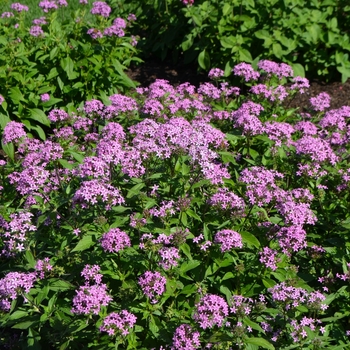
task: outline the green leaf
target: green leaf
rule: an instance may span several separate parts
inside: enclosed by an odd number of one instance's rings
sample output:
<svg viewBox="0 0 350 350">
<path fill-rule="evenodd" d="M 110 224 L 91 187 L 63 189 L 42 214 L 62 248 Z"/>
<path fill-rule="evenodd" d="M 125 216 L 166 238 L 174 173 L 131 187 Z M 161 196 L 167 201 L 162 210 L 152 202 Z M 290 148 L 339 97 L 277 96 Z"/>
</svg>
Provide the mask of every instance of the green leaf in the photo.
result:
<svg viewBox="0 0 350 350">
<path fill-rule="evenodd" d="M 251 63 L 253 60 L 251 55 L 249 51 L 240 47 L 239 50 L 239 57 L 240 61 L 245 62 Z"/>
<path fill-rule="evenodd" d="M 24 322 L 23 322 L 16 324 L 13 326 L 12 327 L 12 328 L 17 329 L 27 329 L 34 324 L 38 322 L 36 321 L 26 321 Z"/>
<path fill-rule="evenodd" d="M 134 81 L 133 81 L 125 74 L 123 69 L 125 68 L 117 59 L 113 59 L 112 62 L 114 66 L 114 67 L 119 74 L 121 79 L 125 86 L 132 88 L 136 88 L 136 85 Z"/>
<path fill-rule="evenodd" d="M 50 126 L 50 121 L 46 115 L 42 110 L 35 108 L 34 109 L 30 109 L 30 119 L 36 120 L 38 122 L 47 126 Z"/>
<path fill-rule="evenodd" d="M 12 142 L 10 143 L 4 144 L 3 141 L 1 141 L 2 149 L 9 158 L 13 161 L 14 161 L 15 151 L 14 146 Z"/>
<path fill-rule="evenodd" d="M 81 82 L 79 82 L 75 83 L 72 87 L 75 89 L 78 89 L 84 86 L 85 85 Z"/>
<path fill-rule="evenodd" d="M 249 246 L 253 246 L 257 248 L 260 248 L 260 243 L 258 239 L 252 234 L 248 232 L 244 231 L 243 230 L 240 234 L 242 238 L 243 243 L 249 244 L 247 245 Z"/>
<path fill-rule="evenodd" d="M 118 213 L 122 213 L 131 209 L 128 208 L 120 205 L 118 206 L 116 206 L 112 208 L 113 211 Z"/>
<path fill-rule="evenodd" d="M 257 38 L 265 40 L 266 39 L 272 38 L 271 37 L 271 36 L 267 30 L 266 30 L 263 29 L 259 30 L 254 33 Z"/>
<path fill-rule="evenodd" d="M 260 325 L 252 321 L 247 317 L 244 317 L 243 322 L 244 320 L 244 324 L 251 327 L 251 328 L 263 333 L 264 333 L 263 329 L 260 326 Z"/>
<path fill-rule="evenodd" d="M 40 344 L 41 337 L 38 332 L 31 328 L 30 327 L 28 331 L 27 342 L 27 349 L 36 350 L 41 350 L 42 348 Z"/>
<path fill-rule="evenodd" d="M 272 350 L 276 349 L 275 348 L 271 343 L 266 340 L 262 338 L 246 338 L 244 343 L 257 345 L 265 349 Z"/>
<path fill-rule="evenodd" d="M 27 102 L 22 93 L 18 87 L 13 87 L 9 89 L 9 95 L 14 103 L 19 105 L 20 101 Z"/>
<path fill-rule="evenodd" d="M 58 159 L 58 162 L 64 167 L 62 168 L 68 169 L 70 170 L 75 168 L 75 165 L 71 163 L 64 159 Z"/>
<path fill-rule="evenodd" d="M 198 56 L 198 62 L 201 68 L 205 70 L 209 70 L 210 66 L 210 57 L 207 51 L 204 49 Z"/>
<path fill-rule="evenodd" d="M 202 222 L 201 218 L 191 209 L 187 209 L 186 212 L 187 215 L 201 222 Z"/>
<path fill-rule="evenodd" d="M 62 68 L 66 73 L 68 77 L 69 80 L 71 80 L 75 79 L 80 75 L 76 72 L 74 72 L 74 63 L 72 59 L 68 56 L 62 59 L 61 58 L 60 64 Z"/>
<path fill-rule="evenodd" d="M 181 220 L 181 223 L 185 226 L 187 226 L 188 222 L 187 220 L 187 216 L 185 212 L 181 212 L 180 216 Z"/>
<path fill-rule="evenodd" d="M 159 328 L 156 323 L 155 317 L 151 315 L 150 314 L 149 327 L 150 331 L 151 331 L 154 336 L 154 337 L 158 338 L 159 332 Z"/>
<path fill-rule="evenodd" d="M 290 64 L 292 68 L 294 73 L 294 77 L 298 76 L 303 77 L 305 77 L 305 72 L 304 68 L 301 64 L 297 63 L 292 63 Z"/>
<path fill-rule="evenodd" d="M 55 105 L 60 102 L 64 100 L 60 99 L 62 98 L 58 98 L 50 97 L 50 100 L 45 102 L 42 102 L 42 106 L 48 108 L 46 107 L 50 107 L 54 105 Z"/>
<path fill-rule="evenodd" d="M 222 9 L 224 17 L 225 16 L 227 16 L 231 11 L 232 13 L 233 7 L 228 3 L 224 3 L 224 5 Z"/>
<path fill-rule="evenodd" d="M 38 125 L 34 126 L 32 126 L 31 129 L 35 130 L 40 138 L 41 140 L 45 141 L 46 139 L 46 135 L 43 129 Z"/>
<path fill-rule="evenodd" d="M 60 77 L 58 75 L 57 80 L 57 82 L 61 91 L 62 92 L 63 92 L 64 86 L 64 84 Z"/>
<path fill-rule="evenodd" d="M 196 25 L 196 26 L 201 27 L 202 25 L 202 18 L 196 14 L 192 14 L 192 18 Z"/>
<path fill-rule="evenodd" d="M 229 301 L 232 297 L 232 294 L 229 288 L 223 285 L 221 285 L 220 288 L 220 292 L 224 294 L 225 295 L 227 300 Z"/>
<path fill-rule="evenodd" d="M 264 278 L 262 281 L 265 287 L 267 288 L 271 288 L 275 286 L 276 285 L 275 281 L 271 280 L 273 279 Z"/>
<path fill-rule="evenodd" d="M 38 294 L 35 299 L 34 303 L 37 304 L 41 304 L 41 302 L 45 299 L 46 299 L 47 296 L 50 289 L 49 290 L 49 285 L 46 285 L 42 288 L 41 288 Z"/>
<path fill-rule="evenodd" d="M 142 188 L 146 186 L 145 185 L 144 183 L 141 183 L 137 184 L 130 189 L 127 194 L 126 198 L 130 199 L 131 198 L 139 194 Z"/>
<path fill-rule="evenodd" d="M 228 279 L 232 279 L 236 276 L 231 272 L 228 272 L 222 277 L 221 281 L 228 280 Z"/>
<path fill-rule="evenodd" d="M 18 310 L 14 312 L 9 316 L 9 320 L 15 320 L 20 318 L 25 317 L 29 314 L 28 313 L 27 311 L 22 311 Z"/>
<path fill-rule="evenodd" d="M 83 155 L 72 151 L 68 150 L 71 155 L 72 155 L 74 159 L 78 161 L 79 163 L 83 163 L 84 157 Z"/>
<path fill-rule="evenodd" d="M 190 261 L 184 262 L 180 267 L 181 274 L 182 273 L 186 273 L 186 272 L 191 270 L 194 269 L 200 265 L 201 265 L 201 262 L 197 260 L 192 260 Z"/>
<path fill-rule="evenodd" d="M 188 51 L 186 50 L 190 49 L 193 44 L 194 40 L 193 41 L 193 36 L 191 35 L 187 35 L 186 37 L 187 39 L 181 43 L 181 46 L 183 51 Z"/>
<path fill-rule="evenodd" d="M 31 251 L 29 250 L 27 250 L 25 254 L 26 259 L 28 263 L 28 267 L 30 268 L 34 268 L 36 264 L 36 260 L 35 260 L 33 255 Z"/>
<path fill-rule="evenodd" d="M 197 291 L 198 287 L 194 284 L 190 284 L 186 285 L 183 289 L 182 287 L 180 294 L 184 294 L 187 295 L 195 294 Z"/>
<path fill-rule="evenodd" d="M 342 75 L 341 77 L 342 83 L 345 83 L 350 76 L 350 68 L 347 68 L 343 66 L 339 66 L 337 67 L 338 73 L 339 71 Z"/>
<path fill-rule="evenodd" d="M 313 44 L 317 44 L 318 41 L 321 34 L 321 27 L 316 23 L 314 23 L 310 26 L 306 27 L 307 32 L 309 33 L 312 39 Z"/>
<path fill-rule="evenodd" d="M 73 334 L 79 332 L 88 327 L 90 325 L 86 322 L 82 321 L 81 322 L 80 326 L 76 327 L 75 328 L 75 329 L 70 332 Z"/>
<path fill-rule="evenodd" d="M 190 246 L 186 243 L 184 243 L 179 246 L 179 247 L 182 252 L 186 255 L 188 259 L 193 260 L 190 249 Z"/>
<path fill-rule="evenodd" d="M 50 71 L 46 78 L 48 80 L 49 80 L 59 75 L 58 71 L 56 67 L 52 67 Z"/>
<path fill-rule="evenodd" d="M 90 235 L 86 235 L 81 239 L 75 247 L 75 248 L 70 251 L 73 252 L 80 252 L 89 249 L 93 244 L 94 246 L 94 241 L 92 240 L 92 236 Z"/>
<path fill-rule="evenodd" d="M 220 41 L 221 46 L 225 48 L 229 48 L 230 49 L 236 46 L 237 45 L 237 41 L 235 37 L 231 35 L 227 37 L 223 37 Z"/>
<path fill-rule="evenodd" d="M 255 160 L 259 155 L 259 154 L 260 153 L 255 150 L 251 148 L 249 148 L 249 153 L 251 157 Z"/>
<path fill-rule="evenodd" d="M 56 278 L 52 278 L 48 280 L 50 290 L 53 291 L 64 291 L 76 288 L 72 284 L 67 281 L 60 279 Z"/>
<path fill-rule="evenodd" d="M 0 126 L 2 130 L 6 125 L 6 124 L 10 122 L 11 120 L 8 116 L 2 113 L 0 113 Z"/>
<path fill-rule="evenodd" d="M 58 50 L 59 49 L 58 46 L 54 47 L 50 52 L 50 60 L 54 60 L 52 59 L 55 58 L 57 56 Z"/>
<path fill-rule="evenodd" d="M 283 54 L 282 46 L 278 43 L 274 43 L 272 46 L 272 50 L 274 55 L 278 58 L 282 58 Z"/>
</svg>

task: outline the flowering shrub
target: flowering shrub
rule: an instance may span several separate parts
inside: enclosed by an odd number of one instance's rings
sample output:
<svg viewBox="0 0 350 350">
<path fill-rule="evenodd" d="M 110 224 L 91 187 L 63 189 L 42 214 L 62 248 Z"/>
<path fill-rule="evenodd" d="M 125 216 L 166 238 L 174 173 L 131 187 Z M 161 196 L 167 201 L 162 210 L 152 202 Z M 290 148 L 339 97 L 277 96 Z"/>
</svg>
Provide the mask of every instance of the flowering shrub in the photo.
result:
<svg viewBox="0 0 350 350">
<path fill-rule="evenodd" d="M 130 80 L 124 72 L 131 62 L 138 61 L 135 37 L 129 34 L 136 18 L 134 14 L 120 13 L 112 15 L 112 9 L 106 2 L 100 1 L 74 3 L 76 11 L 67 12 L 64 17 L 61 12 L 69 5 L 65 0 L 53 1 L 40 1 L 37 8 L 13 3 L 8 10 L 0 14 L 0 92 L 1 96 L 0 117 L 1 130 L 9 120 L 19 120 L 25 124 L 30 131 L 36 133 L 41 139 L 45 138 L 44 128 L 49 126 L 49 122 L 44 112 L 56 107 L 63 107 L 67 110 L 74 110 L 83 99 L 104 98 L 118 91 L 135 86 L 134 82 Z M 32 19 L 28 25 L 28 17 L 32 18 L 31 12 L 39 13 L 41 17 Z"/>
<path fill-rule="evenodd" d="M 254 86 L 264 84 L 264 91 L 284 91 L 287 103 L 298 92 L 305 92 L 309 83 L 305 78 L 293 77 L 291 67 L 264 61 L 258 63 L 258 72 L 247 63 L 234 68 L 232 72 L 251 88 L 246 96 L 241 95 L 238 88 L 223 82 L 221 70 L 213 70 L 210 75 L 214 81 L 196 88 L 187 83 L 174 87 L 164 80 L 158 80 L 146 88 L 136 88 L 132 95 L 112 94 L 106 102 L 91 98 L 72 112 L 54 108 L 46 113 L 52 130 L 43 141 L 27 132 L 27 126 L 18 122 L 6 123 L 2 137 L 0 192 L 2 203 L 0 213 L 1 274 L 0 279 L 1 347 L 72 349 L 76 348 L 171 349 L 345 349 L 349 347 L 349 282 L 350 278 L 349 243 L 349 126 L 350 106 L 332 111 L 315 103 L 312 95 L 308 112 L 283 107 L 282 101 L 256 92 Z M 108 13 L 102 5 L 96 5 L 97 11 Z M 265 74 L 264 83 L 255 78 Z"/>
</svg>

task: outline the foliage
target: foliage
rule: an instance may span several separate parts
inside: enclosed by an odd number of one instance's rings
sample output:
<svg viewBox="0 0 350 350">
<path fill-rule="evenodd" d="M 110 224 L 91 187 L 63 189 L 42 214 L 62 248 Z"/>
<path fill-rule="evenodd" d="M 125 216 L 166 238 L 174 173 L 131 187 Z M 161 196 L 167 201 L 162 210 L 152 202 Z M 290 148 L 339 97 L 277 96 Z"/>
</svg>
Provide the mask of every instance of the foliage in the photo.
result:
<svg viewBox="0 0 350 350">
<path fill-rule="evenodd" d="M 64 2 L 57 8 L 50 9 L 45 5 L 37 6 L 41 12 L 40 18 L 34 18 L 31 22 L 25 21 L 26 14 L 32 10 L 26 6 L 10 8 L 2 14 L 0 30 L 0 92 L 7 102 L 1 105 L 0 124 L 2 128 L 10 120 L 20 120 L 32 131 L 44 139 L 43 127 L 48 126 L 44 112 L 54 107 L 64 107 L 70 110 L 81 103 L 84 99 L 108 95 L 126 88 L 135 87 L 135 83 L 129 79 L 124 72 L 127 66 L 133 61 L 141 61 L 137 57 L 136 38 L 124 35 L 130 32 L 134 16 L 127 18 L 128 14 L 119 13 L 114 16 L 106 16 L 98 12 L 92 13 L 93 5 L 81 3 L 76 11 L 69 10 L 64 18 L 61 13 L 65 8 Z M 124 19 L 117 17 L 123 15 Z"/>
<path fill-rule="evenodd" d="M 178 58 L 183 56 L 185 63 L 198 61 L 199 67 L 208 71 L 212 67 L 226 67 L 228 72 L 238 63 L 243 61 L 251 63 L 261 59 L 270 59 L 290 64 L 302 76 L 305 69 L 309 78 L 334 79 L 340 77 L 344 83 L 350 76 L 350 67 L 349 54 L 350 48 L 348 28 L 350 7 L 346 1 L 329 0 L 325 1 L 287 0 L 264 0 L 260 1 L 248 0 L 205 0 L 185 1 L 175 0 L 148 0 L 143 2 L 143 8 L 138 15 L 140 28 L 147 33 L 144 42 L 145 52 L 154 51 L 163 58 L 168 55 Z"/>
<path fill-rule="evenodd" d="M 257 71 L 245 63 L 233 67 L 235 76 L 241 77 L 250 93 L 241 96 L 239 89 L 221 81 L 224 72 L 217 69 L 210 72 L 215 84 L 206 83 L 197 89 L 187 83 L 175 88 L 162 79 L 145 88 L 138 88 L 132 97 L 116 93 L 102 101 L 90 100 L 74 113 L 53 109 L 47 114 L 53 131 L 44 142 L 32 137 L 23 123 L 11 122 L 6 125 L 2 139 L 5 159 L 1 161 L 1 264 L 0 295 L 2 342 L 4 346 L 26 349 L 74 349 L 81 348 L 104 349 L 203 349 L 210 345 L 214 349 L 345 349 L 349 347 L 349 192 L 349 140 L 348 123 L 350 107 L 328 112 L 329 98 L 326 94 L 311 98 L 309 112 L 282 107 L 299 92 L 307 92 L 308 80 L 299 77 L 293 78 L 290 66 L 260 60 Z"/>
</svg>

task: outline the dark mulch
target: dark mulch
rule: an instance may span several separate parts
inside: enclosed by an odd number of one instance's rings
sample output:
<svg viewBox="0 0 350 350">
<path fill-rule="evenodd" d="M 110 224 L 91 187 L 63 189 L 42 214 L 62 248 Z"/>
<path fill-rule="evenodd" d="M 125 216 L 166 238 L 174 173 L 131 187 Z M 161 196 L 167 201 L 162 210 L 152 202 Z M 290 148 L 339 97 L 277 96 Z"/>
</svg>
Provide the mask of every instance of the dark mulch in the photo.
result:
<svg viewBox="0 0 350 350">
<path fill-rule="evenodd" d="M 165 79 L 175 86 L 185 82 L 189 82 L 197 87 L 202 83 L 210 81 L 205 73 L 197 73 L 197 70 L 196 66 L 183 65 L 181 63 L 175 64 L 169 61 L 160 61 L 156 59 L 149 58 L 148 60 L 139 66 L 130 68 L 128 71 L 128 76 L 135 81 L 139 82 L 143 88 L 149 85 L 157 79 Z M 327 92 L 331 97 L 331 109 L 335 109 L 345 105 L 350 105 L 350 80 L 343 84 L 340 82 L 334 82 L 326 83 L 316 80 L 310 81 L 310 87 L 306 94 L 298 94 L 289 107 L 296 107 L 309 108 L 309 98 L 317 95 L 322 92 Z"/>
</svg>

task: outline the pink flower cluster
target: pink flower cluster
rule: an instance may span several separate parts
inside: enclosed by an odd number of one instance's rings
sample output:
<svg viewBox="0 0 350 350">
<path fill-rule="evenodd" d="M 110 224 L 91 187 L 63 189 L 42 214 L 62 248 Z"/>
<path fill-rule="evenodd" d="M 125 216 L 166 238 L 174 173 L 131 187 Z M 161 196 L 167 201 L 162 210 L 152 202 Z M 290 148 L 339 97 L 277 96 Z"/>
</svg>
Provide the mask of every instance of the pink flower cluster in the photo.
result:
<svg viewBox="0 0 350 350">
<path fill-rule="evenodd" d="M 12 3 L 11 5 L 11 9 L 12 9 L 18 12 L 29 11 L 29 10 L 28 6 L 20 4 L 21 3 Z"/>
<path fill-rule="evenodd" d="M 38 37 L 43 37 L 45 34 L 41 27 L 37 25 L 34 25 L 33 27 L 32 25 L 29 32 L 31 36 Z M 43 100 L 41 96 L 41 100 L 44 102 L 46 97 L 45 95 L 44 100 Z M 49 99 L 48 97 L 47 101 Z"/>
<path fill-rule="evenodd" d="M 233 71 L 234 75 L 242 77 L 244 77 L 245 81 L 248 82 L 252 80 L 258 80 L 259 76 L 260 78 L 260 73 L 255 71 L 251 65 L 252 64 L 242 63 L 238 64 L 234 67 Z"/>
<path fill-rule="evenodd" d="M 173 341 L 172 345 L 171 350 L 194 350 L 199 348 L 200 346 L 200 334 L 198 331 L 194 331 L 190 325 L 186 324 L 183 324 L 176 328 L 176 329 L 173 336 Z"/>
<path fill-rule="evenodd" d="M 102 279 L 102 275 L 98 273 L 101 268 L 97 265 L 91 266 L 87 264 L 82 272 L 82 275 L 85 279 L 85 285 L 81 286 L 76 290 L 76 294 L 73 299 L 73 307 L 70 311 L 74 314 L 82 314 L 86 315 L 95 314 L 97 315 L 100 312 L 101 306 L 107 306 L 112 299 L 112 297 L 107 294 L 107 286 L 101 283 Z M 91 282 L 96 284 L 90 284 Z"/>
<path fill-rule="evenodd" d="M 242 104 L 236 111 L 232 112 L 232 116 L 236 128 L 242 129 L 243 135 L 257 135 L 262 134 L 265 130 L 263 124 L 258 117 L 259 115 L 264 109 L 261 105 L 250 101 Z"/>
<path fill-rule="evenodd" d="M 100 241 L 101 243 L 102 248 L 107 252 L 111 252 L 117 253 L 122 250 L 126 248 L 131 246 L 131 242 L 129 236 L 123 231 L 117 228 L 112 228 L 111 230 L 104 234 L 103 235 Z"/>
<path fill-rule="evenodd" d="M 140 285 L 143 292 L 151 301 L 154 304 L 158 302 L 157 298 L 162 295 L 165 291 L 166 282 L 166 278 L 163 276 L 158 272 L 146 271 L 144 274 L 139 277 L 138 284 Z"/>
<path fill-rule="evenodd" d="M 262 60 L 258 62 L 258 68 L 264 71 L 268 74 L 269 78 L 272 74 L 276 75 L 280 80 L 284 77 L 288 78 L 289 77 L 293 77 L 293 69 L 288 64 L 282 63 L 279 64 L 275 62 L 267 60 Z"/>
<path fill-rule="evenodd" d="M 212 79 L 218 79 L 224 76 L 224 71 L 218 68 L 214 68 L 210 70 L 208 74 L 208 77 Z"/>
<path fill-rule="evenodd" d="M 232 230 L 227 229 L 219 231 L 218 231 L 215 236 L 215 243 L 222 245 L 220 246 L 221 252 L 225 252 L 229 251 L 233 248 L 242 248 L 243 246 L 242 239 L 241 235 L 237 232 Z"/>
<path fill-rule="evenodd" d="M 110 210 L 112 206 L 120 205 L 125 202 L 124 198 L 121 194 L 120 190 L 107 183 L 103 181 L 95 180 L 89 181 L 83 181 L 79 189 L 75 193 L 73 197 L 73 203 L 80 204 L 82 208 L 87 208 L 91 205 L 96 205 L 99 201 L 105 203 L 105 209 Z"/>
<path fill-rule="evenodd" d="M 39 3 L 39 7 L 41 7 L 44 12 L 47 13 L 52 10 L 55 10 L 59 8 L 64 6 L 64 7 L 68 6 L 68 4 L 66 0 L 44 0 Z"/>
<path fill-rule="evenodd" d="M 331 99 L 329 95 L 327 93 L 323 92 L 318 95 L 314 97 L 310 98 L 310 102 L 312 106 L 315 111 L 324 111 L 325 109 L 330 107 L 330 103 Z"/>
<path fill-rule="evenodd" d="M 42 260 L 38 260 L 35 266 L 35 269 L 40 279 L 44 279 L 46 273 L 50 271 L 52 271 L 53 267 L 50 263 L 50 259 L 46 257 Z"/>
<path fill-rule="evenodd" d="M 230 313 L 234 314 L 238 317 L 245 317 L 251 314 L 253 308 L 254 300 L 251 298 L 244 297 L 241 295 L 233 295 L 230 301 Z"/>
<path fill-rule="evenodd" d="M 95 15 L 99 15 L 103 17 L 109 17 L 111 11 L 111 7 L 105 2 L 101 1 L 97 1 L 93 3 L 93 6 L 91 10 L 91 13 Z"/>
<path fill-rule="evenodd" d="M 241 173 L 240 181 L 247 185 L 247 189 L 246 194 L 249 199 L 249 202 L 254 205 L 262 206 L 269 203 L 277 198 L 280 190 L 278 185 L 276 184 L 276 180 L 284 178 L 282 174 L 274 170 L 269 170 L 262 167 L 258 167 L 254 166 L 254 167 L 244 169 Z"/>
<path fill-rule="evenodd" d="M 232 192 L 231 192 L 226 188 L 219 188 L 215 194 L 211 196 L 211 198 L 207 201 L 210 205 L 214 206 L 219 209 L 224 211 L 228 211 L 236 217 L 243 217 L 245 209 L 245 204 L 244 200 Z"/>
<path fill-rule="evenodd" d="M 286 89 L 283 85 L 280 85 L 276 87 L 269 87 L 264 84 L 258 84 L 251 87 L 250 91 L 255 94 L 257 95 L 261 95 L 268 100 L 272 102 L 276 101 L 277 100 L 281 101 L 285 100 L 286 97 L 288 97 L 288 93 Z"/>
<path fill-rule="evenodd" d="M 120 18 L 116 18 L 113 22 L 113 25 L 109 27 L 104 30 L 104 35 L 108 36 L 112 36 L 114 35 L 119 37 L 123 37 L 125 34 L 124 30 L 122 30 L 126 28 L 126 22 L 124 19 Z"/>
<path fill-rule="evenodd" d="M 316 311 L 325 311 L 329 306 L 323 303 L 327 298 L 321 293 L 317 291 L 313 292 L 309 292 L 302 288 L 297 287 L 289 286 L 284 282 L 281 283 L 277 284 L 273 287 L 268 289 L 269 293 L 271 293 L 272 300 L 282 304 L 285 310 L 289 310 L 293 308 L 296 308 L 300 305 L 306 305 Z"/>
<path fill-rule="evenodd" d="M 128 335 L 136 322 L 137 319 L 135 315 L 131 313 L 126 310 L 122 310 L 122 311 L 118 313 L 114 312 L 105 317 L 101 326 L 100 329 L 101 332 L 107 332 L 111 336 L 120 336 L 118 335 L 124 336 Z"/>
<path fill-rule="evenodd" d="M 17 299 L 18 295 L 23 295 L 23 293 L 28 293 L 33 286 L 37 278 L 36 273 L 31 273 L 9 272 L 4 278 L 0 279 L 0 309 L 6 312 L 10 310 L 11 305 L 11 301 Z"/>
<path fill-rule="evenodd" d="M 225 300 L 221 297 L 217 295 L 213 294 L 205 294 L 196 305 L 195 310 L 193 317 L 194 320 L 199 323 L 199 325 L 202 329 L 213 328 L 215 325 L 220 327 L 224 324 L 225 320 L 228 315 L 228 305 Z"/>
<path fill-rule="evenodd" d="M 32 213 L 23 211 L 24 212 L 19 212 L 10 214 L 11 221 L 7 222 L 1 218 L 0 225 L 3 229 L 3 233 L 1 233 L 2 241 L 3 239 L 4 246 L 0 254 L 0 256 L 11 257 L 25 250 L 26 249 L 27 241 L 30 232 L 34 232 L 38 229 L 33 225 L 31 220 L 34 215 Z"/>
<path fill-rule="evenodd" d="M 156 238 L 151 234 L 143 234 L 140 239 L 139 248 L 145 250 L 156 251 L 160 259 L 159 264 L 163 269 L 167 270 L 173 267 L 178 265 L 178 260 L 180 259 L 179 250 L 175 245 L 179 242 L 178 241 L 184 238 L 181 236 L 186 236 L 186 232 L 182 233 L 182 231 L 178 231 L 169 235 L 161 234 Z"/>
<path fill-rule="evenodd" d="M 259 253 L 260 257 L 259 260 L 264 266 L 273 270 L 274 272 L 277 268 L 277 261 L 278 263 L 277 256 L 278 252 L 275 250 L 268 247 L 264 247 L 262 251 Z"/>
<path fill-rule="evenodd" d="M 7 123 L 4 129 L 2 137 L 4 144 L 10 143 L 11 142 L 15 142 L 15 143 L 19 142 L 22 138 L 26 137 L 26 133 L 24 130 L 24 124 L 17 122 L 13 121 L 9 121 L 11 122 Z"/>
<path fill-rule="evenodd" d="M 169 158 L 172 154 L 180 152 L 185 152 L 191 157 L 191 161 L 194 166 L 199 165 L 205 178 L 209 179 L 213 184 L 222 183 L 224 178 L 228 178 L 229 175 L 225 167 L 215 161 L 218 157 L 217 153 L 210 148 L 216 149 L 227 144 L 224 134 L 207 123 L 194 121 L 190 123 L 183 118 L 173 118 L 165 123 L 158 123 L 150 119 L 146 119 L 138 124 L 131 127 L 130 131 L 136 135 L 133 140 L 134 147 L 142 154 L 146 156 L 153 154 L 162 159 Z"/>
</svg>

